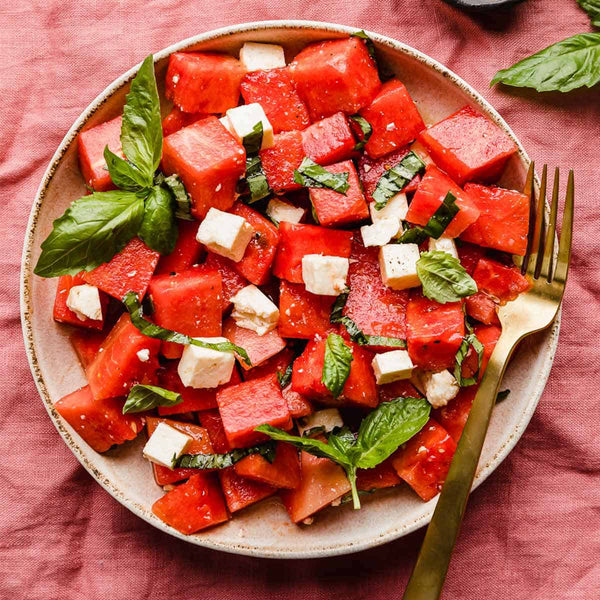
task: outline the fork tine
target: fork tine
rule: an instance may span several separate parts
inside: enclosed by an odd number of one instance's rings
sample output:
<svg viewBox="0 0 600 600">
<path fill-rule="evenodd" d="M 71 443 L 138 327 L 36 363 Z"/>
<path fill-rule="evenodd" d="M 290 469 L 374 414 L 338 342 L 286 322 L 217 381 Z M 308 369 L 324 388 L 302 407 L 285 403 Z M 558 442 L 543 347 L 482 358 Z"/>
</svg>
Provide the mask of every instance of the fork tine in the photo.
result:
<svg viewBox="0 0 600 600">
<path fill-rule="evenodd" d="M 557 212 L 560 181 L 560 174 L 557 167 L 555 171 L 551 207 L 550 219 L 547 232 L 541 274 L 550 283 L 552 278 L 556 229 Z"/>
<path fill-rule="evenodd" d="M 564 208 L 556 270 L 553 280 L 558 283 L 564 285 L 566 282 L 569 266 L 571 251 L 573 224 L 574 202 L 574 175 L 572 170 L 570 170 L 568 179 L 566 199 Z"/>
<path fill-rule="evenodd" d="M 534 181 L 535 165 L 534 161 L 531 161 L 529 166 L 524 189 L 524 194 L 528 196 L 530 200 L 529 223 L 527 247 L 525 255 L 522 260 L 521 265 L 521 272 L 524 276 L 527 270 L 533 245 L 533 239 L 535 224 L 535 198 Z"/>
<path fill-rule="evenodd" d="M 546 163 L 543 167 L 542 177 L 537 205 L 533 245 L 530 268 L 527 271 L 536 279 L 538 278 L 541 270 L 545 241 L 545 213 L 546 201 L 547 179 L 547 166 Z"/>
</svg>

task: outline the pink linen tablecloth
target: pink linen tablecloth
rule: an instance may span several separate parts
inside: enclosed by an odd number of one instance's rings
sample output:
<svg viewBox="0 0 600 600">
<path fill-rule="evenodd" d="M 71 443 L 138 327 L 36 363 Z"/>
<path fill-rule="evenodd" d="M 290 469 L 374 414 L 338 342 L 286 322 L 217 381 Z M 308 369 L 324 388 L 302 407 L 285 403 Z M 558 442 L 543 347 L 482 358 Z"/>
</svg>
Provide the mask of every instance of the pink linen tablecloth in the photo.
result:
<svg viewBox="0 0 600 600">
<path fill-rule="evenodd" d="M 288 0 L 199 2 L 166 0 L 6 0 L 0 3 L 0 186 L 3 198 L 0 209 L 0 407 L 0 599 L 35 600 L 222 599 L 372 599 L 400 597 L 423 536 L 421 531 L 370 552 L 330 559 L 276 562 L 217 553 L 188 545 L 152 528 L 112 499 L 82 468 L 55 431 L 39 399 L 27 365 L 19 323 L 18 284 L 21 247 L 31 203 L 45 167 L 69 126 L 84 108 L 109 82 L 153 51 L 191 35 L 217 27 L 251 20 L 299 18 L 338 22 L 390 35 L 438 59 L 474 85 L 501 112 L 537 162 L 575 169 L 578 192 L 573 268 L 564 306 L 560 344 L 548 386 L 527 431 L 508 459 L 472 497 L 444 594 L 446 599 L 589 600 L 600 598 L 600 397 L 598 376 L 600 361 L 599 177 L 600 88 L 562 95 L 487 88 L 494 71 L 559 39 L 589 30 L 588 20 L 573 0 L 529 0 L 509 10 L 482 17 L 470 16 L 438 0 L 370 0 L 305 2 Z"/>
</svg>

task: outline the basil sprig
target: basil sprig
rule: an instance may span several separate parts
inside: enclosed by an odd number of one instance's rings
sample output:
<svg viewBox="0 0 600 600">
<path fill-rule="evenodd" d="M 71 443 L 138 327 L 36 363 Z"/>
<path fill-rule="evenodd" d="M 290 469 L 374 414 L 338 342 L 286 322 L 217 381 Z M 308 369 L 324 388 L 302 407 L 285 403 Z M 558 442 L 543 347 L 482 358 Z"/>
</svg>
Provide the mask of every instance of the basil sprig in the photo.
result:
<svg viewBox="0 0 600 600">
<path fill-rule="evenodd" d="M 335 398 L 340 395 L 349 376 L 353 358 L 352 349 L 346 345 L 342 337 L 337 334 L 329 334 L 326 341 L 324 360 L 322 375 L 322 381 Z"/>
<path fill-rule="evenodd" d="M 245 200 L 247 204 L 251 204 L 268 196 L 271 192 L 267 179 L 262 167 L 262 163 L 259 154 L 262 145 L 263 133 L 263 125 L 261 120 L 254 125 L 252 132 L 243 137 L 242 142 L 246 150 L 246 170 L 242 188 L 244 184 L 247 189 L 245 193 Z"/>
<path fill-rule="evenodd" d="M 315 456 L 329 459 L 343 467 L 349 479 L 355 509 L 360 509 L 360 501 L 356 483 L 357 468 L 366 469 L 373 468 L 385 460 L 403 444 L 419 432 L 428 421 L 431 407 L 424 398 L 396 398 L 381 404 L 363 419 L 355 436 L 347 427 L 334 429 L 327 437 L 327 444 L 320 440 L 292 435 L 269 425 L 261 425 L 255 430 L 269 435 L 272 439 L 290 443 L 304 451 Z"/>
<path fill-rule="evenodd" d="M 135 292 L 131 291 L 124 296 L 123 301 L 133 324 L 144 336 L 185 345 L 193 345 L 221 352 L 237 353 L 248 366 L 252 365 L 246 350 L 228 341 L 226 342 L 211 343 L 202 341 L 178 332 L 173 331 L 162 327 L 145 319 L 142 305 L 138 299 L 138 295 Z"/>
<path fill-rule="evenodd" d="M 350 186 L 348 182 L 349 172 L 333 173 L 328 171 L 308 157 L 304 157 L 303 161 L 298 168 L 294 170 L 294 182 L 305 187 L 312 188 L 328 188 L 345 195 Z"/>
<path fill-rule="evenodd" d="M 454 376 L 460 387 L 466 387 L 471 386 L 476 384 L 478 380 L 482 364 L 484 351 L 484 347 L 467 321 L 465 319 L 465 325 L 467 329 L 468 333 L 463 339 L 455 357 Z M 462 365 L 472 345 L 478 357 L 478 366 L 476 371 L 472 377 L 466 378 L 462 378 Z"/>
<path fill-rule="evenodd" d="M 441 303 L 456 302 L 478 292 L 476 283 L 456 258 L 444 251 L 432 251 L 430 252 L 422 252 L 416 264 L 417 273 L 422 285 L 423 293 L 426 297 Z"/>
<path fill-rule="evenodd" d="M 353 121 L 358 124 L 362 132 L 363 136 L 362 140 L 357 143 L 354 147 L 354 151 L 359 151 L 363 149 L 373 133 L 373 129 L 370 123 L 363 117 L 357 114 L 349 117 Z"/>
<path fill-rule="evenodd" d="M 581 7 L 588 15 L 592 24 L 597 27 L 600 27 L 600 0 L 576 0 Z"/>
<path fill-rule="evenodd" d="M 411 150 L 400 162 L 388 170 L 382 175 L 377 184 L 373 196 L 376 210 L 380 210 L 384 208 L 392 197 L 401 191 L 414 177 L 425 169 L 425 163 Z"/>
<path fill-rule="evenodd" d="M 205 470 L 210 469 L 224 469 L 232 466 L 247 456 L 255 454 L 262 456 L 270 463 L 274 462 L 276 451 L 276 443 L 272 440 L 252 447 L 244 448 L 238 448 L 226 453 L 220 454 L 184 454 L 175 460 L 174 468 L 188 468 Z"/>
<path fill-rule="evenodd" d="M 119 157 L 106 146 L 104 155 L 112 182 L 121 189 L 105 192 L 96 192 L 74 201 L 61 218 L 54 221 L 53 230 L 42 244 L 42 251 L 34 271 L 38 276 L 51 277 L 89 271 L 110 260 L 134 237 L 138 236 L 152 249 L 167 255 L 174 249 L 178 234 L 174 214 L 181 216 L 181 181 L 177 183 L 178 191 L 171 185 L 155 181 L 154 177 L 162 155 L 162 130 L 159 98 L 156 84 L 152 54 L 145 59 L 131 85 L 123 111 L 121 142 L 126 159 Z"/>
<path fill-rule="evenodd" d="M 138 385 L 133 386 L 129 393 L 122 410 L 123 414 L 142 412 L 161 406 L 166 407 L 174 406 L 181 403 L 184 400 L 180 394 L 160 387 L 149 385 Z"/>
</svg>

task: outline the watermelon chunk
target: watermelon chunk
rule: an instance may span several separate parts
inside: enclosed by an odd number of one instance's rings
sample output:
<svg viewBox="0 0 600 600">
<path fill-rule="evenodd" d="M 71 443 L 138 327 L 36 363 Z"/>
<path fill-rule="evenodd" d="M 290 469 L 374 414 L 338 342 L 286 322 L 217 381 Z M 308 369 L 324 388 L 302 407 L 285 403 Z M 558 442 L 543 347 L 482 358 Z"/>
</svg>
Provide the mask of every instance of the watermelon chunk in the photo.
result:
<svg viewBox="0 0 600 600">
<path fill-rule="evenodd" d="M 302 138 L 305 155 L 320 165 L 326 165 L 350 159 L 353 155 L 356 142 L 347 118 L 342 111 L 317 122 L 303 131 Z"/>
<path fill-rule="evenodd" d="M 320 254 L 332 256 L 350 257 L 353 233 L 339 230 L 328 230 L 318 226 L 302 224 L 294 224 L 283 222 L 279 226 L 280 241 L 273 268 L 273 274 L 277 277 L 295 283 L 303 283 L 302 274 L 302 257 L 307 254 Z"/>
<path fill-rule="evenodd" d="M 153 320 L 160 326 L 194 337 L 217 337 L 221 335 L 222 304 L 222 290 L 221 277 L 218 272 L 200 268 L 195 268 L 172 275 L 168 274 L 153 277 L 149 286 L 149 293 L 154 305 Z M 162 354 L 168 358 L 179 358 L 183 351 L 183 345 L 170 342 L 162 342 Z"/>
<path fill-rule="evenodd" d="M 176 106 L 174 106 L 167 116 L 162 121 L 163 136 L 165 137 L 191 124 L 208 116 L 206 113 L 187 113 L 182 111 Z"/>
<path fill-rule="evenodd" d="M 524 256 L 527 248 L 527 237 L 529 225 L 529 197 L 517 191 L 504 189 L 499 187 L 487 187 L 477 184 L 466 184 L 465 189 L 480 212 L 480 217 L 461 234 L 461 239 L 483 246 L 518 255 Z"/>
<path fill-rule="evenodd" d="M 365 145 L 365 151 L 371 158 L 378 158 L 396 150 L 413 141 L 425 127 L 423 120 L 415 104 L 403 83 L 396 79 L 392 79 L 384 84 L 379 92 L 370 105 L 362 109 L 360 113 L 371 125 L 373 130 L 370 138 Z"/>
<path fill-rule="evenodd" d="M 242 96 L 246 104 L 259 103 L 263 109 L 276 134 L 285 131 L 302 130 L 310 124 L 308 109 L 297 93 L 289 74 L 289 67 L 254 71 L 245 75 L 240 86 Z"/>
<path fill-rule="evenodd" d="M 488 294 L 495 298 L 501 303 L 513 300 L 521 293 L 526 291 L 532 286 L 527 278 L 523 276 L 517 268 L 513 266 L 506 266 L 494 260 L 487 258 L 482 258 L 478 263 L 476 268 L 473 273 L 473 277 L 479 290 Z"/>
<path fill-rule="evenodd" d="M 81 132 L 78 137 L 78 156 L 80 168 L 86 184 L 96 191 L 107 191 L 115 188 L 109 174 L 104 156 L 104 150 L 107 145 L 112 152 L 124 159 L 120 138 L 122 117 L 119 116 L 111 120 Z"/>
<path fill-rule="evenodd" d="M 214 409 L 215 410 L 206 410 L 198 413 L 198 419 L 201 425 L 208 431 L 211 442 L 216 453 L 227 453 L 232 449 L 228 442 L 220 415 L 218 410 Z"/>
<path fill-rule="evenodd" d="M 393 400 L 400 397 L 407 398 L 409 397 L 414 398 L 418 398 L 422 396 L 409 380 L 398 380 L 391 383 L 378 386 L 379 398 L 380 403 Z"/>
<path fill-rule="evenodd" d="M 144 418 L 137 414 L 122 415 L 123 399 L 119 398 L 94 398 L 89 385 L 65 396 L 56 402 L 54 406 L 59 413 L 82 438 L 88 444 L 98 452 L 104 452 L 112 446 L 135 438 L 144 425 Z"/>
<path fill-rule="evenodd" d="M 101 291 L 99 293 L 103 318 L 99 320 L 93 320 L 89 318 L 82 320 L 72 311 L 67 307 L 67 301 L 71 288 L 85 284 L 84 274 L 83 272 L 73 276 L 67 275 L 59 277 L 53 312 L 53 317 L 55 321 L 69 324 L 90 329 L 103 329 L 108 299 L 106 295 Z"/>
<path fill-rule="evenodd" d="M 268 439 L 265 435 L 253 430 L 264 423 L 287 430 L 293 426 L 289 411 L 278 381 L 274 375 L 270 375 L 263 378 L 244 382 L 218 391 L 217 400 L 221 417 L 228 442 L 233 447 L 246 447 Z"/>
<path fill-rule="evenodd" d="M 465 269 L 469 275 L 472 275 L 479 261 L 486 253 L 485 249 L 484 249 L 479 246 L 468 243 L 461 243 L 456 246 L 461 264 Z"/>
<path fill-rule="evenodd" d="M 83 279 L 89 284 L 97 287 L 120 301 L 130 291 L 134 291 L 140 299 L 144 296 L 160 257 L 159 253 L 149 248 L 138 238 L 133 238 L 125 247 L 108 262 L 101 265 L 95 269 L 84 274 Z"/>
<path fill-rule="evenodd" d="M 160 347 L 160 340 L 147 337 L 141 334 L 131 321 L 128 314 L 123 314 L 119 319 L 102 344 L 95 358 L 87 367 L 86 372 L 90 388 L 94 397 L 98 400 L 126 395 L 135 383 L 147 384 L 155 384 L 157 380 L 158 359 L 157 355 Z M 143 360 L 136 354 L 142 350 L 149 350 L 150 356 L 149 360 Z"/>
<path fill-rule="evenodd" d="M 163 521 L 178 531 L 184 534 L 189 534 L 226 521 L 229 519 L 221 491 L 214 474 L 210 473 L 198 473 L 191 476 L 188 481 L 180 485 L 157 500 L 152 507 L 152 512 Z"/>
<path fill-rule="evenodd" d="M 418 138 L 424 145 L 437 165 L 450 175 L 460 186 L 468 181 L 493 181 L 499 177 L 509 157 L 517 151 L 516 145 L 506 133 L 484 116 L 468 105 L 457 112 L 422 132 Z"/>
<path fill-rule="evenodd" d="M 453 399 L 445 406 L 432 412 L 433 416 L 450 435 L 454 441 L 458 444 L 472 407 L 473 402 L 478 389 L 477 385 L 473 386 L 461 388 L 457 396 Z"/>
<path fill-rule="evenodd" d="M 294 359 L 294 351 L 288 346 L 274 356 L 265 361 L 260 365 L 244 371 L 243 376 L 246 381 L 263 377 L 279 373 L 283 374 L 288 366 Z"/>
<path fill-rule="evenodd" d="M 327 171 L 334 173 L 348 173 L 348 179 L 349 189 L 343 194 L 327 188 L 310 188 L 309 193 L 311 201 L 317 215 L 319 223 L 324 226 L 337 226 L 361 221 L 369 217 L 369 211 L 354 164 L 350 160 L 326 166 Z"/>
<path fill-rule="evenodd" d="M 465 306 L 467 314 L 471 317 L 487 325 L 499 325 L 500 323 L 497 313 L 497 304 L 489 295 L 484 292 L 479 292 L 471 296 L 470 296 L 465 299 Z"/>
<path fill-rule="evenodd" d="M 458 186 L 445 174 L 433 165 L 429 165 L 414 195 L 405 220 L 418 225 L 425 226 L 442 203 L 449 191 L 456 197 L 456 204 L 460 210 L 452 220 L 444 232 L 443 237 L 457 238 L 466 228 L 477 220 L 480 213 L 471 197 Z"/>
<path fill-rule="evenodd" d="M 88 365 L 92 362 L 106 337 L 106 333 L 102 332 L 81 330 L 76 330 L 68 337 L 74 349 L 83 368 L 86 369 Z"/>
<path fill-rule="evenodd" d="M 191 52 L 187 53 L 176 52 L 170 55 L 165 85 L 165 92 L 167 99 L 171 100 L 183 111 L 189 113 L 223 113 L 230 108 L 237 106 L 240 93 L 240 83 L 246 72 L 240 62 L 232 57 L 220 54 L 210 53 Z"/>
<path fill-rule="evenodd" d="M 424 370 L 437 371 L 453 367 L 456 353 L 462 342 L 464 335 L 464 316 L 461 302 L 442 304 L 424 297 L 419 294 L 414 294 L 410 299 L 407 306 L 407 342 L 409 355 L 414 365 Z"/>
<path fill-rule="evenodd" d="M 302 142 L 302 133 L 299 131 L 290 131 L 274 135 L 274 145 L 267 149 L 263 149 L 259 153 L 264 173 L 268 181 L 269 186 L 274 192 L 279 194 L 288 191 L 297 190 L 302 187 L 294 181 L 294 170 L 299 167 L 305 155 Z"/>
<path fill-rule="evenodd" d="M 178 223 L 178 238 L 174 250 L 169 255 L 161 256 L 155 271 L 156 275 L 163 274 L 178 273 L 186 270 L 199 262 L 203 255 L 203 246 L 196 240 L 196 236 L 199 226 L 197 221 L 188 221 L 180 220 Z"/>
<path fill-rule="evenodd" d="M 168 175 L 175 173 L 179 175 L 192 199 L 192 214 L 199 219 L 203 219 L 211 207 L 226 211 L 234 204 L 236 184 L 245 171 L 245 149 L 225 128 L 216 117 L 212 116 L 194 123 L 165 138 L 163 144 L 163 156 L 162 163 L 164 172 Z"/>
<path fill-rule="evenodd" d="M 377 69 L 362 40 L 355 37 L 316 43 L 311 44 L 298 54 L 289 67 L 298 93 L 307 105 L 313 122 L 341 111 L 347 114 L 353 114 L 371 102 L 381 87 Z"/>
<path fill-rule="evenodd" d="M 224 313 L 231 304 L 230 298 L 234 296 L 239 291 L 248 285 L 248 281 L 235 270 L 233 261 L 211 252 L 208 253 L 205 261 L 202 267 L 211 270 L 216 270 L 221 274 L 223 294 L 222 293 L 223 307 Z"/>
<path fill-rule="evenodd" d="M 306 398 L 292 389 L 292 384 L 290 384 L 285 388 L 283 389 L 282 393 L 287 404 L 291 416 L 295 419 L 306 416 L 314 412 L 314 408 L 311 402 Z"/>
<path fill-rule="evenodd" d="M 482 378 L 492 353 L 501 334 L 502 328 L 496 325 L 476 325 L 474 328 L 474 333 L 482 344 L 484 349 L 483 352 L 482 361 L 478 380 Z M 477 372 L 478 362 L 478 355 L 471 346 L 463 362 L 462 367 L 462 377 L 467 378 L 471 377 Z"/>
<path fill-rule="evenodd" d="M 392 487 L 402 482 L 392 464 L 391 458 L 389 458 L 371 469 L 357 469 L 357 489 L 367 491 Z"/>
<path fill-rule="evenodd" d="M 219 478 L 227 506 L 231 513 L 236 512 L 263 499 L 272 495 L 276 492 L 276 488 L 266 484 L 243 477 L 237 474 L 233 466 L 229 468 L 219 471 Z"/>
<path fill-rule="evenodd" d="M 276 452 L 275 457 L 272 463 L 262 456 L 257 454 L 248 456 L 234 465 L 234 468 L 238 475 L 279 488 L 293 489 L 299 487 L 301 480 L 301 475 L 298 451 L 292 446 L 288 444 L 279 442 L 276 446 Z"/>
</svg>

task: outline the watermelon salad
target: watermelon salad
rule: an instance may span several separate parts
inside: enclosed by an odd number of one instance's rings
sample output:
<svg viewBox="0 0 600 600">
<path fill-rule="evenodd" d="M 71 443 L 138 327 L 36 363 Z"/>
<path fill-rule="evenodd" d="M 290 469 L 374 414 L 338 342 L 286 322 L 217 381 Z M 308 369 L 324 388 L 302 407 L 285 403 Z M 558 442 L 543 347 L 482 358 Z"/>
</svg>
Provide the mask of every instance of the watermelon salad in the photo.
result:
<svg viewBox="0 0 600 600">
<path fill-rule="evenodd" d="M 53 319 L 72 327 L 70 339 L 89 383 L 58 400 L 54 407 L 85 443 L 100 453 L 141 436 L 148 437 L 142 452 L 162 493 L 151 510 L 179 533 L 191 534 L 223 522 L 250 505 L 277 494 L 292 523 L 309 525 L 319 510 L 348 503 L 359 509 L 363 496 L 381 488 L 409 486 L 425 502 L 439 493 L 490 355 L 502 331 L 496 308 L 528 289 L 529 283 L 513 265 L 512 255 L 525 255 L 530 202 L 524 194 L 494 185 L 517 148 L 508 135 L 470 105 L 427 127 L 401 76 L 388 77 L 364 31 L 345 38 L 311 44 L 292 58 L 278 44 L 244 43 L 238 57 L 215 53 L 175 52 L 169 59 L 162 112 L 151 55 L 131 83 L 122 114 L 78 134 L 78 157 L 88 193 L 73 202 L 45 240 L 35 273 L 58 279 Z"/>
</svg>

